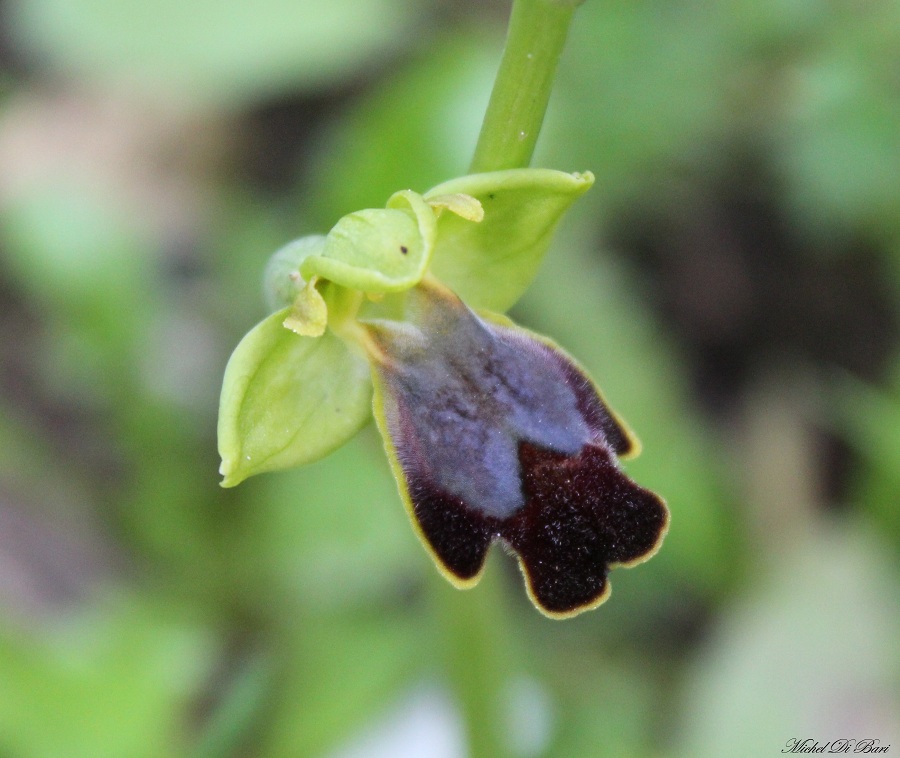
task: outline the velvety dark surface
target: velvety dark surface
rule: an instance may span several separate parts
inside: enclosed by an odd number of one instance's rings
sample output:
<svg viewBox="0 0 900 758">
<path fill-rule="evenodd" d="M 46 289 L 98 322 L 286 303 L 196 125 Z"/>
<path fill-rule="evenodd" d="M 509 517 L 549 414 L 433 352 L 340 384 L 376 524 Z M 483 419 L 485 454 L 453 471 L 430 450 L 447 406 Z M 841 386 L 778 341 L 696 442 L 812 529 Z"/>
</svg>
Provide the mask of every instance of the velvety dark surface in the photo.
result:
<svg viewBox="0 0 900 758">
<path fill-rule="evenodd" d="M 662 538 L 668 522 L 668 513 L 662 500 L 653 493 L 637 485 L 619 470 L 610 452 L 601 445 L 587 445 L 578 456 L 564 456 L 523 443 L 519 447 L 526 507 L 500 527 L 499 534 L 521 557 L 536 601 L 549 612 L 562 613 L 590 604 L 605 592 L 608 569 L 613 565 L 632 563 L 652 554 Z"/>
<path fill-rule="evenodd" d="M 509 520 L 475 514 L 461 499 L 449 496 L 415 473 L 409 475 L 410 494 L 418 524 L 443 567 L 462 580 L 470 579 L 479 573 L 492 540 L 501 539 L 521 557 L 535 601 L 549 613 L 567 613 L 593 603 L 606 592 L 607 575 L 611 565 L 631 563 L 651 554 L 660 542 L 668 522 L 667 510 L 659 497 L 635 484 L 617 468 L 609 452 L 599 445 L 588 445 L 578 456 L 565 456 L 522 443 L 520 451 L 526 506 Z"/>
<path fill-rule="evenodd" d="M 491 543 L 499 538 L 520 556 L 534 601 L 549 614 L 567 614 L 604 598 L 610 566 L 636 562 L 654 552 L 667 528 L 668 514 L 662 499 L 635 484 L 620 469 L 615 455 L 634 451 L 635 444 L 596 391 L 589 378 L 561 350 L 514 326 L 500 325 L 480 319 L 447 290 L 428 287 L 413 294 L 407 321 L 375 323 L 371 332 L 384 355 L 378 365 L 385 425 L 405 481 L 414 519 L 439 563 L 462 583 L 477 578 Z"/>
</svg>

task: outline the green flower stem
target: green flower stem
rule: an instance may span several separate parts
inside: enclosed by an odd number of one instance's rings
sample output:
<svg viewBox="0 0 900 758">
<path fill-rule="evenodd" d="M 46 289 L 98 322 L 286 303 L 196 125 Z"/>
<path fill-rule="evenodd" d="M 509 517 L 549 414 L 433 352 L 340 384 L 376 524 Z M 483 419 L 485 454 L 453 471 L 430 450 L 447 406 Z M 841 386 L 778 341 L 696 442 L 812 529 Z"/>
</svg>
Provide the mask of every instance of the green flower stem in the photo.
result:
<svg viewBox="0 0 900 758">
<path fill-rule="evenodd" d="M 514 0 L 504 52 L 470 169 L 472 173 L 527 167 L 530 162 L 548 103 L 556 69 L 565 41 L 573 13 L 582 0 Z"/>
</svg>

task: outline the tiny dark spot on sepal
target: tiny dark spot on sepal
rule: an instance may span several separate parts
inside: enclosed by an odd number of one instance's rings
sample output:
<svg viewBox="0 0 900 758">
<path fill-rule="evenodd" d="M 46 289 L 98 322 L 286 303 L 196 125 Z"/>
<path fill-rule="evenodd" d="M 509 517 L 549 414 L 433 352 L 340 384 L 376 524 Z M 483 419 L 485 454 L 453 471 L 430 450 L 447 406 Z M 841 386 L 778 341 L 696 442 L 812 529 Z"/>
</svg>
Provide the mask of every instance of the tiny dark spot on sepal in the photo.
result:
<svg viewBox="0 0 900 758">
<path fill-rule="evenodd" d="M 408 247 L 406 246 L 400 246 L 400 252 L 404 254 L 407 254 L 408 252 Z"/>
</svg>

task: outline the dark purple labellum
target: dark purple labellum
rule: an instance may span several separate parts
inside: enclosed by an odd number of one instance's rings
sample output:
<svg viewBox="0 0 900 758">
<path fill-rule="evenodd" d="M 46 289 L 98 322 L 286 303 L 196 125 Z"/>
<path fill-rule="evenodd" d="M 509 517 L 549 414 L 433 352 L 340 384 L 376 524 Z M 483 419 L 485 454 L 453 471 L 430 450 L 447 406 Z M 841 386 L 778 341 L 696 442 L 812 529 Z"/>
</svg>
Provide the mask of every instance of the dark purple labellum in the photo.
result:
<svg viewBox="0 0 900 758">
<path fill-rule="evenodd" d="M 600 604 L 609 594 L 607 576 L 610 566 L 638 564 L 657 550 L 668 526 L 668 512 L 661 498 L 631 481 L 618 467 L 617 456 L 636 452 L 636 441 L 606 405 L 585 373 L 560 349 L 515 326 L 479 318 L 451 293 L 434 285 L 422 285 L 409 294 L 408 321 L 369 322 L 377 385 L 377 417 L 408 506 L 422 538 L 447 576 L 462 587 L 478 580 L 490 544 L 498 538 L 517 553 L 534 603 L 549 616 L 568 616 Z"/>
</svg>

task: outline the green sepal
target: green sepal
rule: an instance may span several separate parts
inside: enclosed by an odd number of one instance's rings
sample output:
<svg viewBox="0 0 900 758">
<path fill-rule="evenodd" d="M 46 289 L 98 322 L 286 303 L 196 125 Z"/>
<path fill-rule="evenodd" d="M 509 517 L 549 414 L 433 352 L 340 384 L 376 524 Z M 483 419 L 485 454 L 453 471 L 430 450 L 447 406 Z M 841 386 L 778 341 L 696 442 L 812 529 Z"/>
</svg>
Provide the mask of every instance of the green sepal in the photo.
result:
<svg viewBox="0 0 900 758">
<path fill-rule="evenodd" d="M 430 271 L 472 307 L 504 312 L 515 303 L 533 280 L 559 221 L 575 200 L 593 185 L 594 177 L 590 172 L 571 174 L 549 169 L 514 169 L 459 177 L 432 188 L 424 195 L 425 199 L 460 193 L 477 199 L 484 208 L 484 219 L 479 223 L 471 223 L 452 213 L 442 213 L 437 222 L 437 236 Z"/>
<path fill-rule="evenodd" d="M 218 439 L 223 487 L 232 487 L 254 474 L 307 464 L 321 458 L 344 443 L 362 427 L 371 415 L 372 386 L 368 364 L 363 357 L 353 352 L 330 329 L 320 337 L 299 336 L 282 326 L 291 309 L 283 309 L 267 317 L 246 335 L 232 354 L 225 371 L 219 411 Z"/>
<path fill-rule="evenodd" d="M 367 209 L 349 214 L 340 219 L 327 235 L 321 255 L 310 256 L 303 261 L 300 270 L 305 280 L 318 276 L 349 288 L 370 293 L 393 293 L 409 289 L 421 280 L 430 262 L 434 246 L 436 227 L 435 212 L 420 195 L 408 189 L 393 194 L 384 209 Z"/>
</svg>

